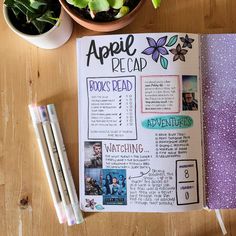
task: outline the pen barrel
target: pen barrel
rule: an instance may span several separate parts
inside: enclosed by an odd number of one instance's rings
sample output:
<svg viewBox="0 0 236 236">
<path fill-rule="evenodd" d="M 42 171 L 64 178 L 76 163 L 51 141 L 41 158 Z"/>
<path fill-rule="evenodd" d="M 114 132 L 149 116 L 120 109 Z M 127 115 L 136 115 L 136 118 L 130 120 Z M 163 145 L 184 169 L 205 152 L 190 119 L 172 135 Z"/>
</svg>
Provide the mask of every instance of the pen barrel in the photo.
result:
<svg viewBox="0 0 236 236">
<path fill-rule="evenodd" d="M 83 222 L 83 218 L 82 213 L 79 207 L 79 203 L 72 175 L 68 160 L 67 155 L 62 136 L 55 108 L 56 107 L 52 104 L 51 104 L 47 106 L 50 120 L 53 133 L 55 139 L 56 145 L 58 151 L 61 164 L 64 175 L 70 198 L 76 220 L 76 223 L 80 223 Z"/>
<path fill-rule="evenodd" d="M 79 224 L 83 222 L 84 221 L 82 213 L 80 209 L 79 204 L 76 204 L 72 205 L 72 206 L 75 213 L 76 223 Z"/>
<path fill-rule="evenodd" d="M 68 225 L 72 225 L 75 224 L 75 219 L 73 211 L 71 211 L 71 205 L 69 196 L 68 192 L 63 173 L 59 158 L 58 152 L 56 146 L 48 116 L 46 106 L 41 106 L 38 108 L 42 123 L 42 124 L 47 143 L 51 159 L 52 164 L 59 189 L 59 191 L 61 195 L 62 201 L 65 211 L 67 219 Z"/>
<path fill-rule="evenodd" d="M 61 224 L 65 222 L 65 214 L 61 200 L 61 197 L 58 192 L 57 184 L 55 178 L 53 169 L 50 161 L 46 143 L 44 137 L 43 130 L 41 125 L 39 122 L 38 124 L 34 123 L 33 125 L 37 139 L 37 141 L 39 148 L 43 164 L 43 165 L 46 175 L 47 180 L 52 198 L 53 202 L 59 221 Z"/>
<path fill-rule="evenodd" d="M 71 202 L 75 216 L 76 220 L 76 223 L 81 223 L 82 214 L 80 208 L 78 207 L 79 203 L 72 175 L 68 160 L 67 155 L 63 141 L 62 137 L 61 132 L 58 132 L 59 126 L 60 125 L 56 122 L 52 124 L 53 133 L 55 134 L 56 133 L 58 135 L 54 135 L 57 147 L 58 147 L 58 151 L 60 160 L 62 164 L 62 168 L 65 178 L 66 183 L 68 187 L 68 190 Z"/>
<path fill-rule="evenodd" d="M 44 135 L 43 130 L 38 112 L 37 107 L 32 105 L 29 105 L 29 109 L 35 133 L 41 156 L 42 161 L 50 191 L 51 195 L 58 218 L 60 223 L 64 223 L 65 221 L 65 213 L 64 209 L 62 205 L 61 198 L 58 191 L 57 185 L 54 174 L 47 147 Z"/>
</svg>

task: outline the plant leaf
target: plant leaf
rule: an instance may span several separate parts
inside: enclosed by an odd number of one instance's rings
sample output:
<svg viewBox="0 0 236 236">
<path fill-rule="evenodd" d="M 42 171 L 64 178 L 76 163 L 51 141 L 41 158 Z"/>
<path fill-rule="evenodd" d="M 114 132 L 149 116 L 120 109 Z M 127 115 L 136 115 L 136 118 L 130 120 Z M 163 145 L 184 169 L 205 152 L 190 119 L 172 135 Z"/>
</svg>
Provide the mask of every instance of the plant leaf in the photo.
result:
<svg viewBox="0 0 236 236">
<path fill-rule="evenodd" d="M 53 16 L 53 12 L 49 10 L 47 10 L 43 15 L 37 18 L 36 17 L 37 21 L 44 22 L 54 25 L 55 25 L 56 21 L 57 23 L 57 18 L 54 18 Z"/>
<path fill-rule="evenodd" d="M 15 7 L 13 7 L 11 8 L 13 12 L 17 19 L 18 19 L 18 17 L 21 11 L 17 8 Z"/>
<path fill-rule="evenodd" d="M 110 8 L 110 6 L 107 0 L 90 0 L 88 4 L 88 5 L 90 9 L 90 11 L 94 12 L 95 13 L 104 11 L 108 11 Z"/>
<path fill-rule="evenodd" d="M 14 0 L 5 0 L 4 2 L 4 6 L 5 5 L 8 7 L 13 7 L 14 5 Z"/>
<path fill-rule="evenodd" d="M 125 6 L 122 6 L 119 11 L 118 13 L 114 18 L 118 19 L 119 18 L 120 18 L 128 14 L 129 12 L 129 7 Z"/>
<path fill-rule="evenodd" d="M 35 19 L 36 20 L 32 20 L 31 24 L 32 23 L 35 27 L 38 31 L 40 35 L 42 32 L 43 32 L 46 24 L 43 22 L 39 21 Z"/>
<path fill-rule="evenodd" d="M 30 5 L 30 1 L 26 0 L 15 0 L 15 3 L 21 4 L 23 6 L 29 11 L 33 13 L 35 12 L 35 8 L 34 10 Z"/>
<path fill-rule="evenodd" d="M 42 6 L 44 6 L 48 4 L 44 1 L 43 0 L 39 1 L 31 0 L 30 2 L 30 6 L 35 9 L 37 10 Z"/>
<path fill-rule="evenodd" d="M 22 5 L 18 3 L 14 3 L 14 7 L 11 9 L 15 8 L 13 9 L 18 9 L 20 11 L 25 15 L 27 15 L 27 8 L 26 8 Z"/>
<path fill-rule="evenodd" d="M 152 1 L 154 8 L 158 8 L 160 6 L 161 2 L 161 0 L 152 0 Z"/>
<path fill-rule="evenodd" d="M 160 62 L 161 66 L 165 69 L 167 69 L 168 65 L 168 61 L 165 57 L 161 56 L 160 58 Z"/>
<path fill-rule="evenodd" d="M 108 1 L 110 5 L 110 7 L 111 7 L 115 9 L 119 9 L 123 6 L 124 2 L 123 0 L 108 0 Z"/>
<path fill-rule="evenodd" d="M 32 12 L 28 11 L 27 10 L 26 15 L 27 22 L 33 22 L 31 21 L 37 18 L 40 17 L 40 14 L 30 13 Z"/>
<path fill-rule="evenodd" d="M 81 9 L 84 8 L 86 8 L 89 2 L 89 0 L 66 0 L 68 3 L 72 5 Z"/>
<path fill-rule="evenodd" d="M 171 37 L 166 45 L 167 47 L 171 47 L 172 46 L 177 42 L 178 36 L 179 35 L 175 35 Z"/>
</svg>

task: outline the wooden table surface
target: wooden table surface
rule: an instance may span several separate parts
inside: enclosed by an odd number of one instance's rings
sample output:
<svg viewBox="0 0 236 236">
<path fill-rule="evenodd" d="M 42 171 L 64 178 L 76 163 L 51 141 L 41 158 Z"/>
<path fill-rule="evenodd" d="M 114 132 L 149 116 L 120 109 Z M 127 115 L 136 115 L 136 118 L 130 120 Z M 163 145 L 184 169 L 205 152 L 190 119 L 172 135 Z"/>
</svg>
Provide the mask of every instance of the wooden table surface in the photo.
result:
<svg viewBox="0 0 236 236">
<path fill-rule="evenodd" d="M 0 148 L 0 235 L 41 235 L 45 236 L 76 235 L 84 236 L 89 235 L 127 235 L 207 235 L 211 236 L 221 235 L 221 231 L 216 219 L 214 212 L 198 211 L 187 213 L 170 214 L 128 213 L 97 213 L 85 214 L 85 223 L 71 227 L 59 224 L 52 202 L 28 110 L 28 104 L 38 102 L 45 104 L 52 103 L 56 105 L 74 179 L 78 191 L 78 134 L 77 130 L 78 124 L 76 63 L 75 42 L 76 38 L 86 35 L 93 35 L 100 34 L 85 29 L 75 23 L 73 34 L 68 43 L 56 50 L 43 50 L 31 45 L 14 34 L 7 26 L 1 13 L 0 18 Z M 147 0 L 139 15 L 134 22 L 125 28 L 115 33 L 164 32 L 226 33 L 236 32 L 236 0 L 164 0 L 160 9 L 156 11 L 152 8 L 151 1 Z M 229 235 L 236 235 L 236 210 L 223 210 L 222 214 Z M 20 200 L 28 198 L 29 203 L 23 209 Z"/>
</svg>

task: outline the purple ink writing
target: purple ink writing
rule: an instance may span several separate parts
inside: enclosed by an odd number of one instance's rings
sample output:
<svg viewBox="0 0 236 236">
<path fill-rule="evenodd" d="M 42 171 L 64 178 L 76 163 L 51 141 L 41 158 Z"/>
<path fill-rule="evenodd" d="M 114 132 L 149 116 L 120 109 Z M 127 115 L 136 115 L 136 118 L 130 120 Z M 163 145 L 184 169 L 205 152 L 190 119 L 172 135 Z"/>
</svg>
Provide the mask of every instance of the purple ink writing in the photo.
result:
<svg viewBox="0 0 236 236">
<path fill-rule="evenodd" d="M 89 91 L 107 92 L 111 91 L 110 90 L 110 81 L 102 81 L 90 80 L 88 84 L 89 86 Z"/>
<path fill-rule="evenodd" d="M 132 83 L 128 80 L 112 80 L 112 87 L 113 91 L 121 92 L 124 91 L 131 91 L 132 87 Z"/>
<path fill-rule="evenodd" d="M 104 145 L 106 152 L 119 152 L 136 153 L 142 153 L 144 150 L 143 146 L 141 145 L 143 144 L 115 144 L 109 143 L 111 144 L 104 144 Z"/>
<path fill-rule="evenodd" d="M 128 80 L 124 80 L 120 79 L 118 80 L 114 80 L 110 81 L 104 80 L 89 80 L 88 83 L 88 88 L 90 92 L 94 91 L 95 92 L 108 92 L 112 91 L 114 92 L 131 91 L 133 87 L 133 86 L 132 82 Z"/>
</svg>

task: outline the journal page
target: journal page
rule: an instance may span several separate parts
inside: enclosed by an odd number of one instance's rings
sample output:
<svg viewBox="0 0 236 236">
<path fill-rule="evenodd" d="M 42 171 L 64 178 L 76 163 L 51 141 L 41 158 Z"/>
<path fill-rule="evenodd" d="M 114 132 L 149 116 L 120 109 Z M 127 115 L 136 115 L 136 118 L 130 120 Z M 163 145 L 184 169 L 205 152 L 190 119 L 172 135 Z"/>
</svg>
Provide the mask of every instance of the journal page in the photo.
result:
<svg viewBox="0 0 236 236">
<path fill-rule="evenodd" d="M 84 37 L 77 40 L 77 59 L 79 88 L 78 92 L 79 102 L 79 133 L 80 199 L 81 209 L 85 211 L 111 211 L 156 212 L 185 211 L 203 208 L 202 157 L 200 107 L 199 66 L 199 41 L 197 35 L 171 33 L 153 34 L 135 34 L 98 36 Z"/>
<path fill-rule="evenodd" d="M 235 72 L 236 64 L 235 56 L 236 54 L 236 34 L 219 34 L 217 35 L 203 35 L 201 38 L 201 61 L 203 92 L 204 130 L 205 153 L 204 157 L 205 161 L 206 185 L 206 202 L 208 207 L 213 209 L 228 208 L 236 208 L 236 199 L 235 195 L 236 191 L 236 70 Z"/>
</svg>

